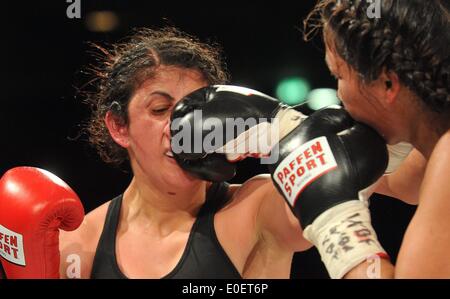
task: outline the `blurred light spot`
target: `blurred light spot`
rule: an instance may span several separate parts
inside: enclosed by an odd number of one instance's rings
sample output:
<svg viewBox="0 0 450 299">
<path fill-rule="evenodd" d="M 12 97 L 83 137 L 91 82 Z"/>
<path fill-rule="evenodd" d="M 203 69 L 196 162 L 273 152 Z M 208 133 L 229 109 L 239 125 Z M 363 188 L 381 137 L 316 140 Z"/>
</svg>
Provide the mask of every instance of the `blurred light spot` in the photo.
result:
<svg viewBox="0 0 450 299">
<path fill-rule="evenodd" d="M 325 88 L 318 88 L 320 89 L 315 89 L 310 92 L 307 97 L 308 101 L 307 103 L 308 107 L 312 109 L 313 110 L 318 110 L 327 106 L 338 104 L 340 104 L 340 100 L 337 96 L 337 92 L 335 89 Z"/>
<path fill-rule="evenodd" d="M 296 105 L 301 103 L 306 100 L 304 99 L 310 90 L 310 85 L 308 81 L 300 77 L 291 77 L 281 80 L 278 84 L 276 90 L 276 95 L 279 100 L 289 105 Z"/>
<path fill-rule="evenodd" d="M 107 32 L 112 31 L 118 27 L 119 23 L 119 19 L 116 13 L 111 11 L 95 11 L 87 14 L 85 21 L 86 26 L 88 30 L 95 32 Z"/>
</svg>

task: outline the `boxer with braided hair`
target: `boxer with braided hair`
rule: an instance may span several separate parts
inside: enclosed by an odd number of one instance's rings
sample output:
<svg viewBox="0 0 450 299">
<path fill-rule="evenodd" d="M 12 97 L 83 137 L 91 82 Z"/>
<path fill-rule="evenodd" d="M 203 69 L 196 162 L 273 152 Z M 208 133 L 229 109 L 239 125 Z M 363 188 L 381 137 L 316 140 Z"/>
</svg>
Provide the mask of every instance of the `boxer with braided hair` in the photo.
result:
<svg viewBox="0 0 450 299">
<path fill-rule="evenodd" d="M 383 176 L 374 190 L 419 206 L 407 229 L 394 270 L 388 262 L 384 262 L 384 277 L 446 277 L 450 277 L 450 222 L 447 217 L 450 206 L 450 189 L 447 184 L 450 173 L 450 62 L 450 17 L 448 0 L 382 0 L 376 1 L 354 0 L 320 0 L 305 21 L 305 39 L 309 40 L 317 31 L 322 30 L 326 51 L 326 61 L 331 72 L 338 82 L 338 95 L 353 118 L 376 129 L 390 145 L 405 142 L 412 144 L 414 149 L 398 169 L 392 174 Z M 339 224 L 336 209 L 330 208 L 319 217 L 320 221 L 313 222 L 308 237 L 324 255 L 319 243 L 330 219 Z M 366 277 L 367 263 L 353 264 L 353 269 L 342 272 L 337 263 L 328 262 L 327 268 L 349 277 Z"/>
</svg>

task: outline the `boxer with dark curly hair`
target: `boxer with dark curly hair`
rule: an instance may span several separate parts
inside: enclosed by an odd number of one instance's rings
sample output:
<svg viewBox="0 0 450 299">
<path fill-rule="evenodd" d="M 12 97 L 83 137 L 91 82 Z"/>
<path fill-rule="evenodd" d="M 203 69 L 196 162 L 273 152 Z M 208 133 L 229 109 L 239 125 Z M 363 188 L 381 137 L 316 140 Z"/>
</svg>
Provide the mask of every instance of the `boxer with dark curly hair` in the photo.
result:
<svg viewBox="0 0 450 299">
<path fill-rule="evenodd" d="M 102 48 L 103 63 L 95 68 L 93 85 L 97 88 L 87 98 L 94 111 L 87 127 L 91 143 L 95 145 L 104 161 L 116 164 L 130 163 L 133 177 L 123 194 L 97 208 L 86 216 L 82 225 L 74 232 L 61 232 L 60 244 L 61 258 L 60 277 L 105 278 L 289 278 L 293 254 L 311 247 L 310 243 L 303 239 L 299 224 L 277 192 L 268 176 L 257 176 L 241 185 L 230 185 L 225 182 L 213 183 L 197 178 L 181 168 L 174 159 L 170 142 L 170 117 L 174 106 L 185 96 L 202 87 L 215 84 L 225 84 L 229 78 L 217 48 L 200 42 L 195 38 L 171 27 L 158 30 L 141 29 L 129 38 L 107 50 Z"/>
</svg>

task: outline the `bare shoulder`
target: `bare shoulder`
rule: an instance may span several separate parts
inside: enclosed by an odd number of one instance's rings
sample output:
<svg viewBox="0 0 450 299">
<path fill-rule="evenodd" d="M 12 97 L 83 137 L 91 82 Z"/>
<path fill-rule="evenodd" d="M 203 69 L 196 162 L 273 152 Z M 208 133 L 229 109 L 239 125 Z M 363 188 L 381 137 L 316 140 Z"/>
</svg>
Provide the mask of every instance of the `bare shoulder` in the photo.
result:
<svg viewBox="0 0 450 299">
<path fill-rule="evenodd" d="M 448 232 L 450 231 L 450 222 L 448 218 L 448 212 L 450 209 L 450 189 L 448 185 L 448 179 L 450 176 L 450 154 L 448 150 L 450 143 L 450 133 L 444 134 L 436 145 L 432 154 L 429 160 L 421 188 L 418 208 L 406 231 L 396 266 L 396 277 L 405 278 L 441 278 L 450 276 L 450 260 L 449 256 L 450 244 L 450 240 Z"/>
<path fill-rule="evenodd" d="M 215 214 L 214 225 L 218 240 L 233 263 L 241 273 L 244 273 L 246 268 L 250 267 L 248 263 L 249 256 L 255 256 L 255 249 L 259 243 L 260 239 L 258 224 L 258 212 L 263 201 L 264 185 L 270 182 L 269 178 L 258 176 L 252 178 L 240 185 L 231 185 L 228 192 L 229 200 L 226 206 Z"/>
<path fill-rule="evenodd" d="M 251 178 L 241 184 L 230 184 L 227 195 L 230 199 L 228 203 L 225 207 L 225 209 L 232 209 L 238 206 L 242 208 L 243 205 L 256 207 L 260 201 L 262 201 L 264 195 L 270 190 L 272 185 L 271 180 L 269 175 L 258 175 Z"/>
<path fill-rule="evenodd" d="M 264 174 L 253 177 L 237 188 L 234 194 L 234 201 L 236 205 L 243 201 L 243 205 L 248 206 L 251 212 L 246 215 L 251 215 L 254 220 L 254 228 L 259 236 L 267 240 L 272 240 L 277 244 L 272 244 L 290 251 L 303 251 L 311 247 L 311 244 L 302 237 L 302 231 L 297 219 L 290 209 L 286 202 L 275 187 L 269 174 Z"/>
<path fill-rule="evenodd" d="M 264 195 L 268 191 L 273 190 L 273 185 L 269 174 L 262 174 L 253 177 L 248 180 L 241 185 L 232 185 L 232 187 L 235 186 L 235 191 L 234 195 L 239 196 L 246 196 L 250 194 L 254 195 L 254 196 L 258 197 L 258 195 Z"/>
<path fill-rule="evenodd" d="M 448 176 L 450 173 L 450 131 L 447 131 L 440 139 L 436 145 L 430 158 L 428 163 L 425 175 L 428 179 L 424 181 L 424 187 L 430 184 L 435 185 L 440 185 L 440 189 L 448 189 L 448 184 L 441 184 L 448 181 Z"/>
<path fill-rule="evenodd" d="M 436 147 L 435 147 L 432 155 L 434 156 L 437 155 L 442 155 L 442 159 L 447 162 L 450 161 L 450 153 L 449 149 L 450 145 L 450 130 L 449 130 L 442 136 L 436 145 Z"/>
<path fill-rule="evenodd" d="M 105 219 L 110 200 L 86 215 L 80 227 L 75 230 L 70 232 L 60 231 L 60 243 L 59 245 L 61 257 L 60 264 L 60 274 L 61 278 L 89 278 L 95 253 L 100 236 L 103 229 Z"/>
<path fill-rule="evenodd" d="M 428 163 L 422 188 L 422 195 L 427 193 L 427 191 L 431 191 L 437 195 L 448 195 L 450 189 L 448 186 L 448 178 L 450 174 L 450 131 L 442 136 L 436 145 L 430 158 Z M 450 204 L 447 198 L 444 200 Z"/>
</svg>

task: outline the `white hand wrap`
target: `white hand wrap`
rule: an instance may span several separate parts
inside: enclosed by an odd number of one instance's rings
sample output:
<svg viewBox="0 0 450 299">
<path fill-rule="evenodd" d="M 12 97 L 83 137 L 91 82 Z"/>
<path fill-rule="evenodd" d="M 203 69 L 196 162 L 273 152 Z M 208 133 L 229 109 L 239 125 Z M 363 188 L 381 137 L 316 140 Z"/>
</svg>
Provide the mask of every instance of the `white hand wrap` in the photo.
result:
<svg viewBox="0 0 450 299">
<path fill-rule="evenodd" d="M 224 153 L 229 161 L 238 161 L 248 156 L 259 157 L 264 157 L 269 155 L 273 147 L 284 137 L 299 125 L 307 116 L 298 111 L 287 106 L 281 107 L 271 122 L 263 122 L 245 131 L 229 142 L 222 147 L 216 150 L 217 153 Z"/>
<path fill-rule="evenodd" d="M 387 147 L 389 155 L 389 162 L 387 168 L 385 172 L 387 174 L 394 172 L 401 164 L 406 158 L 409 154 L 412 151 L 413 147 L 410 143 L 402 142 L 394 145 L 387 145 Z"/>
<path fill-rule="evenodd" d="M 386 253 L 378 241 L 376 234 L 371 224 L 370 212 L 363 202 L 358 200 L 352 200 L 333 207 L 326 211 L 316 218 L 312 224 L 306 227 L 304 231 L 304 237 L 316 246 L 326 267 L 331 278 L 335 279 L 339 279 L 356 266 L 375 255 L 386 255 Z"/>
</svg>

